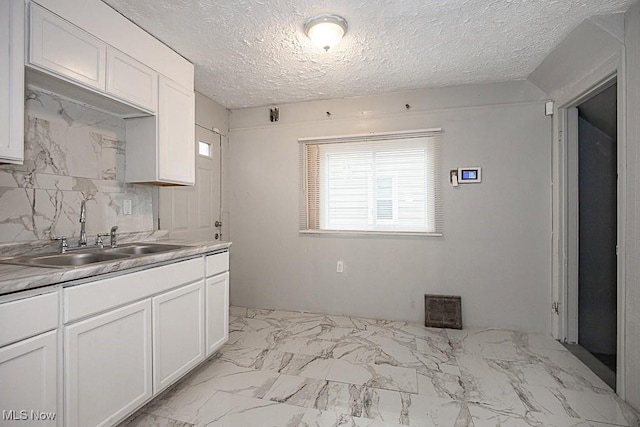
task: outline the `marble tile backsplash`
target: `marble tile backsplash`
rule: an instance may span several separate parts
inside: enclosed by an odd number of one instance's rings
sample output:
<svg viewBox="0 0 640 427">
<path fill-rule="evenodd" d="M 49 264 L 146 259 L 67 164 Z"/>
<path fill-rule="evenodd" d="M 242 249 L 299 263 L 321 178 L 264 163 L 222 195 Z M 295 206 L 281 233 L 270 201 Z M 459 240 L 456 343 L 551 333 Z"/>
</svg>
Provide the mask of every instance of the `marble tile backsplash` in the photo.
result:
<svg viewBox="0 0 640 427">
<path fill-rule="evenodd" d="M 91 244 L 96 233 L 109 231 L 112 225 L 118 225 L 120 232 L 149 231 L 154 229 L 152 203 L 152 187 L 125 183 L 125 131 L 123 119 L 98 111 L 57 96 L 29 88 L 26 97 L 25 146 L 25 161 L 23 165 L 0 165 L 0 243 L 46 240 L 53 236 L 65 236 L 76 239 L 79 234 L 79 214 L 81 201 L 86 200 L 87 215 L 86 230 Z M 125 199 L 132 200 L 132 215 L 123 215 L 122 206 Z"/>
</svg>

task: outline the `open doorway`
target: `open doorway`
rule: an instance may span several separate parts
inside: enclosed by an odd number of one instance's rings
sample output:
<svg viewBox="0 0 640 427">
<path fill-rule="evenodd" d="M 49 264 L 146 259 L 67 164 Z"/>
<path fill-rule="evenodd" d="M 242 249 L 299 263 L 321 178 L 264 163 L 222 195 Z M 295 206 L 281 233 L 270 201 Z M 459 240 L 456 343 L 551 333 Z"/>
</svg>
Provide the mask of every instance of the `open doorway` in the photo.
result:
<svg viewBox="0 0 640 427">
<path fill-rule="evenodd" d="M 608 384 L 616 390 L 617 322 L 617 203 L 617 86 L 615 80 L 607 87 L 570 110 L 570 131 L 577 132 L 573 140 L 577 144 L 571 152 L 577 157 L 574 162 L 576 175 L 574 180 L 573 205 L 576 209 L 574 235 L 570 237 L 575 243 L 576 252 L 572 258 L 576 264 L 573 269 L 575 282 L 573 296 L 569 302 L 574 308 L 574 337 L 569 341 L 578 344 L 572 350 Z"/>
</svg>

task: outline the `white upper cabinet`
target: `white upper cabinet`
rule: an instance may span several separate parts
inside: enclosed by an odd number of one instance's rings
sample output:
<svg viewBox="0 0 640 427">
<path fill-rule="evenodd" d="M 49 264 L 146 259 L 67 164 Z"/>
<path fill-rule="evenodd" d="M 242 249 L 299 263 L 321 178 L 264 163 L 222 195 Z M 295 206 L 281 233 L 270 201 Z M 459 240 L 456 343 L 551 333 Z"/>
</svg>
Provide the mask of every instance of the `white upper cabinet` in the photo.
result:
<svg viewBox="0 0 640 427">
<path fill-rule="evenodd" d="M 143 115 L 156 112 L 157 106 L 157 84 L 158 74 L 154 70 L 58 16 L 34 3 L 30 3 L 28 65 L 42 74 L 28 73 L 28 81 L 45 89 L 61 93 L 77 100 L 126 117 Z M 90 90 L 83 92 L 71 84 L 76 84 Z M 137 108 L 124 108 L 120 101 Z"/>
<path fill-rule="evenodd" d="M 37 4 L 97 38 L 172 80 L 184 87 L 194 89 L 194 71 L 191 63 L 109 6 L 101 0 L 32 0 Z"/>
<path fill-rule="evenodd" d="M 185 89 L 169 79 L 161 77 L 159 87 L 158 126 L 158 180 L 172 183 L 194 185 L 195 179 L 195 93 Z"/>
<path fill-rule="evenodd" d="M 7 163 L 22 164 L 24 157 L 24 2 L 20 0 L 2 0 L 0 4 L 0 40 L 4 41 L 0 45 L 0 163 Z"/>
<path fill-rule="evenodd" d="M 30 7 L 30 22 L 29 63 L 33 65 L 55 73 L 59 76 L 70 79 L 96 89 L 104 91 L 106 82 L 106 69 L 107 47 L 105 43 L 37 5 L 31 2 Z"/>
<path fill-rule="evenodd" d="M 28 30 L 29 40 L 27 44 L 29 68 L 97 92 L 142 108 L 141 112 L 152 113 L 157 110 L 157 75 L 163 75 L 183 88 L 194 90 L 194 69 L 192 64 L 100 0 L 25 0 L 29 7 Z M 60 84 L 60 89 L 73 92 L 63 94 L 75 99 L 76 91 Z M 29 83 L 31 72 L 26 75 Z M 114 110 L 116 114 L 125 115 Z M 19 1 L 9 0 L 10 3 Z"/>
<path fill-rule="evenodd" d="M 153 117 L 133 118 L 125 120 L 127 145 L 126 152 L 126 181 L 133 183 L 152 183 L 166 185 L 194 185 L 195 178 L 195 93 L 161 75 L 159 79 L 158 92 L 158 108 L 157 115 Z"/>
<path fill-rule="evenodd" d="M 99 0 L 83 0 L 81 8 L 76 0 L 29 0 L 29 29 L 27 83 L 71 98 L 127 119 L 126 132 L 126 180 L 130 182 L 167 185 L 193 185 L 195 181 L 195 94 L 193 88 L 193 65 Z M 2 158 L 2 145 L 6 142 L 0 142 L 0 162 Z M 1 11 L 9 8 L 3 1 Z M 14 141 L 7 137 L 2 141 Z M 21 98 L 22 115 L 24 102 Z"/>
<path fill-rule="evenodd" d="M 157 103 L 158 73 L 136 60 L 114 48 L 109 46 L 107 50 L 107 76 L 106 91 L 110 94 L 137 105 L 152 112 L 156 111 Z"/>
</svg>

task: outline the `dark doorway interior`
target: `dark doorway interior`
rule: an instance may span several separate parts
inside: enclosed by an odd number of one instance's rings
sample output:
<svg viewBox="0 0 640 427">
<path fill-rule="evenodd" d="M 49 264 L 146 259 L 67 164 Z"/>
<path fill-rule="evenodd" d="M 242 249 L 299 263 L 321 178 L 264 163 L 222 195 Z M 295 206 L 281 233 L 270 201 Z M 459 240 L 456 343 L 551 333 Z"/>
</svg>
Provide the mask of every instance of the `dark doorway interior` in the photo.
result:
<svg viewBox="0 0 640 427">
<path fill-rule="evenodd" d="M 581 104 L 578 108 L 579 114 L 578 171 L 579 191 L 579 265 L 578 280 L 579 284 L 578 319 L 578 343 L 597 358 L 612 371 L 616 372 L 617 330 L 617 258 L 616 254 L 617 232 L 617 84 L 610 87 Z"/>
</svg>

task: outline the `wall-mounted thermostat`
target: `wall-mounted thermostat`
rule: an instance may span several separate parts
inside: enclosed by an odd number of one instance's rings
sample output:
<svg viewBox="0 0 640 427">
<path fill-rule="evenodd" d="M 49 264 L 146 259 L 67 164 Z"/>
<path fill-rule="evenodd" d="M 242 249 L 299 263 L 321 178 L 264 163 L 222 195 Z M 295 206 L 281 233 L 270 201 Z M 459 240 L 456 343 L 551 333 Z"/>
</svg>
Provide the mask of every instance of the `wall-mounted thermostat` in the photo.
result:
<svg viewBox="0 0 640 427">
<path fill-rule="evenodd" d="M 463 167 L 458 169 L 458 173 L 457 175 L 458 183 L 462 184 L 465 183 L 481 183 L 481 167 Z"/>
</svg>

